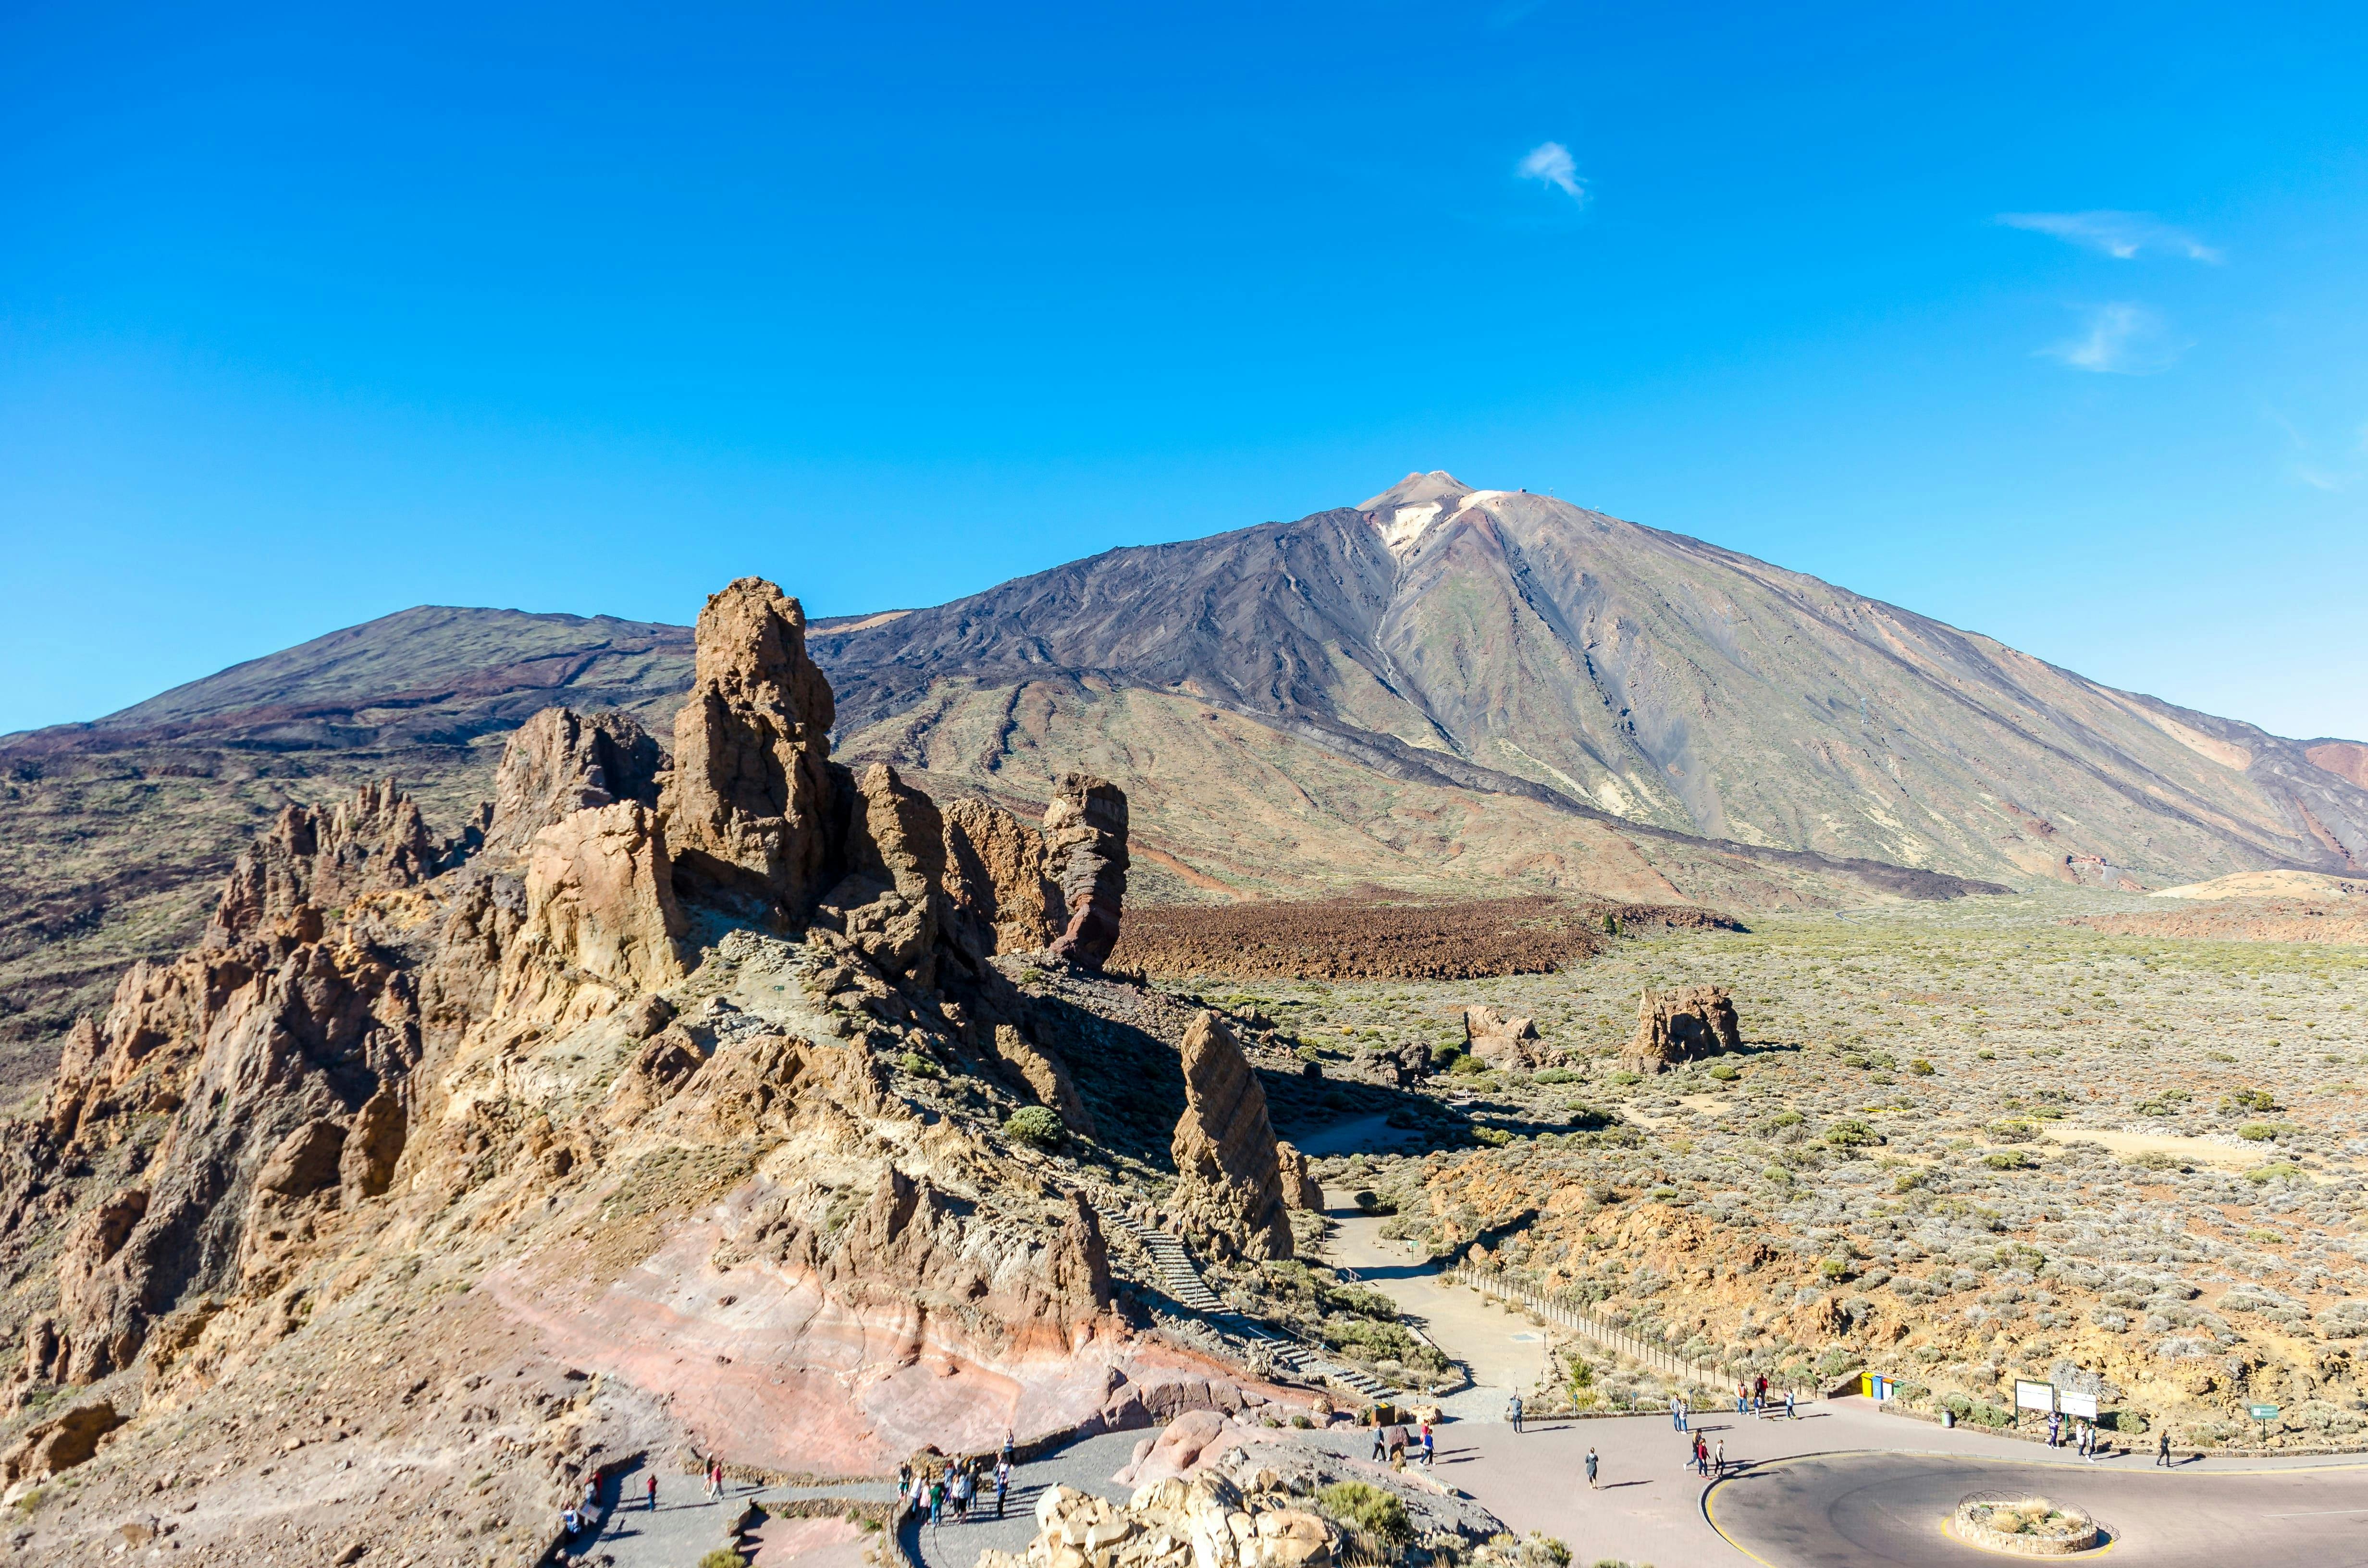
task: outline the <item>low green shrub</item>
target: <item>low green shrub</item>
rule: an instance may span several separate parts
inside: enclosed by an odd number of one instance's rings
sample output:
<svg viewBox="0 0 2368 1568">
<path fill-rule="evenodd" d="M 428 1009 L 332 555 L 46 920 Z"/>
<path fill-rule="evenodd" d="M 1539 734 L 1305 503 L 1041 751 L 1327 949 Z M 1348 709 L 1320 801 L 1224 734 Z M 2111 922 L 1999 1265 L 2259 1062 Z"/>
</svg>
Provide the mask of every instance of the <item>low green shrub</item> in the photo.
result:
<svg viewBox="0 0 2368 1568">
<path fill-rule="evenodd" d="M 1396 1495 L 1367 1483 L 1343 1480 L 1326 1486 L 1315 1494 L 1317 1509 L 1331 1519 L 1387 1542 L 1403 1543 L 1411 1540 L 1413 1532 L 1405 1506 Z"/>
<path fill-rule="evenodd" d="M 1046 1107 L 1030 1106 L 1015 1111 L 1003 1124 L 1004 1134 L 1015 1142 L 1047 1150 L 1058 1147 L 1065 1140 L 1067 1130 L 1057 1113 Z"/>
</svg>

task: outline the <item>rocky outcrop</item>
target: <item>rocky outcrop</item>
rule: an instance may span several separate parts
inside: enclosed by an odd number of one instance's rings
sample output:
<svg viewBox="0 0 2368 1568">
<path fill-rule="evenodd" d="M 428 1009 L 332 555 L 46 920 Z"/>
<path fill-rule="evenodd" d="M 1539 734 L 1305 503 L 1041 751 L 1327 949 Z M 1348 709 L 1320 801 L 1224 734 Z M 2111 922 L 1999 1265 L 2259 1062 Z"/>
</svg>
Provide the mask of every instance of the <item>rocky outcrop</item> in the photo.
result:
<svg viewBox="0 0 2368 1568">
<path fill-rule="evenodd" d="M 1741 1048 L 1738 1018 L 1729 993 L 1724 987 L 1698 985 L 1667 993 L 1645 991 L 1640 994 L 1637 1029 L 1621 1054 L 1622 1062 L 1636 1070 L 1657 1073 L 1674 1065 Z"/>
<path fill-rule="evenodd" d="M 835 710 L 830 685 L 807 655 L 803 607 L 761 578 L 742 578 L 710 598 L 698 619 L 695 684 L 676 720 L 674 768 L 664 792 L 660 813 L 684 890 L 781 923 L 802 918 L 828 886 L 834 791 L 827 751 Z"/>
<path fill-rule="evenodd" d="M 438 856 L 417 806 L 390 780 L 362 786 L 347 800 L 331 808 L 286 807 L 268 832 L 240 856 L 218 901 L 206 940 L 217 947 L 265 934 L 307 906 L 318 910 L 340 909 L 366 892 L 413 886 L 436 871 Z"/>
<path fill-rule="evenodd" d="M 988 1036 L 995 1057 L 1027 1087 L 1038 1103 L 1057 1111 L 1066 1128 L 1089 1137 L 1097 1135 L 1097 1126 L 1076 1088 L 1066 1065 L 1057 1051 L 1038 1045 L 1016 1027 L 1003 1023 L 993 1028 Z"/>
<path fill-rule="evenodd" d="M 1529 1070 L 1543 1063 L 1543 1053 L 1533 1021 L 1528 1017 L 1507 1018 L 1489 1006 L 1473 1005 L 1464 1010 L 1467 1050 L 1475 1057 L 1497 1066 Z"/>
<path fill-rule="evenodd" d="M 655 809 L 658 802 L 659 776 L 666 758 L 657 742 L 628 715 L 611 712 L 586 715 L 554 706 L 532 715 L 509 739 L 496 777 L 489 823 L 479 856 L 491 864 L 510 861 L 528 854 L 538 834 L 577 812 L 632 801 Z"/>
<path fill-rule="evenodd" d="M 1042 833 L 1007 812 L 975 797 L 952 800 L 941 808 L 944 832 L 944 916 L 949 933 L 972 952 L 982 955 L 1041 949 L 1067 928 L 1068 908 L 1056 865 Z"/>
<path fill-rule="evenodd" d="M 1093 970 L 1103 966 L 1119 938 L 1128 865 L 1128 803 L 1124 792 L 1108 780 L 1081 774 L 1064 775 L 1044 816 L 1043 835 L 1049 858 L 1056 866 L 1069 918 L 1051 945 L 1052 955 Z"/>
<path fill-rule="evenodd" d="M 824 902 L 825 917 L 834 919 L 860 952 L 883 974 L 932 984 L 946 867 L 945 828 L 936 803 L 925 793 L 905 785 L 892 767 L 875 763 L 849 781 L 848 824 L 841 856 L 848 873 Z"/>
<path fill-rule="evenodd" d="M 1177 1476 L 1143 1485 L 1123 1506 L 1059 1484 L 1041 1494 L 1035 1513 L 1039 1535 L 1020 1554 L 989 1549 L 981 1554 L 978 1568 L 1067 1568 L 1088 1562 L 1117 1568 L 1329 1568 L 1341 1543 L 1338 1528 L 1288 1497 L 1264 1496 L 1251 1502 L 1229 1479 L 1208 1473 L 1188 1481 Z"/>
<path fill-rule="evenodd" d="M 655 813 L 636 801 L 622 801 L 576 812 L 536 834 L 526 876 L 529 931 L 554 960 L 605 981 L 628 994 L 661 987 L 683 974 L 680 943 L 688 927 L 675 893 L 671 858 Z"/>
<path fill-rule="evenodd" d="M 1167 1207 L 1177 1223 L 1215 1251 L 1260 1259 L 1290 1258 L 1293 1249 L 1277 1146 L 1263 1090 L 1236 1040 L 1214 1013 L 1203 1011 L 1195 1017 L 1183 1042 L 1182 1058 L 1188 1106 L 1175 1131 L 1171 1151 L 1179 1177 Z"/>
<path fill-rule="evenodd" d="M 1290 1142 L 1279 1141 L 1276 1145 L 1279 1179 L 1283 1200 L 1287 1208 L 1321 1214 L 1326 1205 L 1321 1186 L 1308 1158 Z"/>
<path fill-rule="evenodd" d="M 126 1423 L 111 1403 L 102 1401 L 80 1406 L 30 1427 L 4 1453 L 0 1453 L 0 1483 L 11 1487 L 11 1497 L 21 1483 L 69 1470 L 91 1459 L 102 1438 Z"/>
</svg>

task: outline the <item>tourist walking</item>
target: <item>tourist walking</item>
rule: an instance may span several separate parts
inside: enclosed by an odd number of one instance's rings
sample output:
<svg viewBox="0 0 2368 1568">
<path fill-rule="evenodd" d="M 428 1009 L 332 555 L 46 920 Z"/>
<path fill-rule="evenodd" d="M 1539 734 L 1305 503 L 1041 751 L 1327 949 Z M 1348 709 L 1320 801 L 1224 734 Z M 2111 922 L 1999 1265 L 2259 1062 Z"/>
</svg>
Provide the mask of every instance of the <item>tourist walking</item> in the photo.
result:
<svg viewBox="0 0 2368 1568">
<path fill-rule="evenodd" d="M 1685 1403 L 1682 1394 L 1673 1394 L 1670 1403 L 1670 1413 L 1673 1429 L 1681 1433 L 1686 1430 Z"/>
<path fill-rule="evenodd" d="M 654 1468 L 645 1479 L 646 1511 L 655 1512 L 657 1505 L 658 1481 Z"/>
<path fill-rule="evenodd" d="M 999 1458 L 995 1474 L 996 1504 L 996 1517 L 998 1521 L 1004 1518 L 1011 1472 L 1008 1439 L 1003 1456 Z"/>
<path fill-rule="evenodd" d="M 1523 1404 L 1520 1396 L 1517 1392 L 1509 1399 L 1508 1408 L 1508 1420 L 1514 1433 L 1518 1435 L 1522 1432 Z"/>
<path fill-rule="evenodd" d="M 1374 1419 L 1372 1449 L 1370 1459 L 1375 1462 L 1385 1461 L 1387 1458 L 1387 1430 L 1376 1413 Z"/>
<path fill-rule="evenodd" d="M 2167 1427 L 2158 1435 L 2157 1466 L 2164 1468 L 2171 1468 L 2171 1443 L 2169 1431 Z"/>
<path fill-rule="evenodd" d="M 1725 1442 L 1722 1437 L 1715 1445 L 1713 1464 L 1713 1472 L 1714 1476 L 1723 1478 L 1725 1461 Z"/>
<path fill-rule="evenodd" d="M 1585 1471 L 1590 1490 L 1598 1489 L 1599 1458 L 1595 1449 L 1591 1446 L 1587 1452 L 1585 1459 Z"/>
<path fill-rule="evenodd" d="M 1693 1437 L 1692 1450 L 1695 1469 L 1698 1475 L 1706 1476 L 1708 1471 L 1708 1449 L 1706 1440 L 1702 1434 L 1696 1433 Z"/>
<path fill-rule="evenodd" d="M 1748 1387 L 1746 1381 L 1739 1380 L 1736 1387 L 1736 1415 L 1740 1415 L 1747 1413 L 1748 1401 Z"/>
<path fill-rule="evenodd" d="M 1435 1460 L 1435 1437 L 1434 1429 L 1429 1419 L 1426 1418 L 1421 1423 L 1419 1428 L 1419 1442 L 1421 1453 L 1421 1461 L 1427 1470 L 1433 1468 Z"/>
<path fill-rule="evenodd" d="M 1788 1386 L 1785 1392 L 1785 1419 L 1789 1421 L 1797 1419 L 1795 1413 L 1795 1391 Z"/>
<path fill-rule="evenodd" d="M 1764 1374 L 1755 1377 L 1754 1387 L 1754 1413 L 1764 1413 L 1767 1403 L 1768 1381 Z"/>
</svg>

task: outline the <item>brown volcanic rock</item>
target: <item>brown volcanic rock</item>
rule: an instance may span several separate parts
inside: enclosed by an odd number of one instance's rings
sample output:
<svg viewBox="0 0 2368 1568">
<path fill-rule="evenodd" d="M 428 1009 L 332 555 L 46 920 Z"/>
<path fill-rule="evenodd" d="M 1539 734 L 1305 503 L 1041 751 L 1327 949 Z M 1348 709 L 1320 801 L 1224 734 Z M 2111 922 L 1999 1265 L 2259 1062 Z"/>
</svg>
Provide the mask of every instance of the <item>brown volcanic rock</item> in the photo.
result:
<svg viewBox="0 0 2368 1568">
<path fill-rule="evenodd" d="M 1643 992 L 1640 996 L 1637 1029 L 1622 1052 L 1622 1062 L 1656 1074 L 1672 1065 L 1741 1048 L 1738 1018 L 1729 993 L 1721 986 L 1697 985 L 1668 993 Z"/>
<path fill-rule="evenodd" d="M 1324 1212 L 1325 1203 L 1321 1185 L 1315 1175 L 1311 1162 L 1292 1143 L 1279 1141 L 1277 1144 L 1278 1170 L 1285 1207 L 1318 1213 Z"/>
<path fill-rule="evenodd" d="M 848 821 L 841 858 L 848 873 L 824 902 L 837 912 L 845 933 L 883 974 L 912 978 L 917 984 L 932 983 L 946 864 L 945 827 L 937 806 L 928 796 L 904 784 L 891 767 L 873 763 L 842 792 L 848 801 Z"/>
<path fill-rule="evenodd" d="M 1064 775 L 1044 815 L 1043 834 L 1049 858 L 1061 868 L 1060 880 L 1069 915 L 1067 925 L 1051 944 L 1051 954 L 1091 969 L 1100 969 L 1119 940 L 1128 865 L 1128 801 L 1123 791 L 1108 780 L 1080 774 Z"/>
<path fill-rule="evenodd" d="M 667 846 L 655 813 L 634 801 L 577 812 L 536 835 L 526 879 L 529 928 L 555 959 L 617 986 L 625 994 L 658 988 L 682 975 L 679 945 L 688 926 L 676 899 Z"/>
<path fill-rule="evenodd" d="M 537 834 L 576 812 L 631 800 L 655 808 L 664 755 L 655 740 L 628 715 L 612 712 L 585 715 L 564 708 L 550 708 L 532 715 L 510 738 L 495 778 L 491 816 L 480 855 L 488 861 L 511 860 L 528 853 Z"/>
<path fill-rule="evenodd" d="M 985 801 L 967 797 L 947 802 L 941 809 L 945 837 L 944 919 L 956 939 L 981 955 L 1041 949 L 1068 926 L 1068 910 L 1055 862 L 1042 832 Z"/>
<path fill-rule="evenodd" d="M 1467 1050 L 1475 1057 L 1500 1065 L 1530 1069 L 1543 1064 L 1543 1054 L 1533 1021 L 1528 1017 L 1507 1018 L 1489 1006 L 1473 1005 L 1464 1010 Z"/>
<path fill-rule="evenodd" d="M 1203 1010 L 1194 1018 L 1182 1045 L 1188 1107 L 1176 1130 L 1171 1149 L 1179 1177 L 1168 1205 L 1172 1215 L 1188 1233 L 1205 1238 L 1212 1247 L 1254 1258 L 1288 1258 L 1293 1247 L 1275 1136 L 1269 1119 L 1265 1094 L 1237 1042 L 1215 1014 Z"/>
<path fill-rule="evenodd" d="M 677 865 L 693 883 L 762 912 L 795 919 L 825 891 L 833 786 L 827 757 L 835 710 L 830 685 L 805 653 L 803 608 L 768 582 L 744 577 L 710 597 L 698 620 L 695 685 L 676 720 L 675 769 L 666 788 L 661 812 Z"/>
<path fill-rule="evenodd" d="M 269 832 L 241 855 L 218 902 L 209 937 L 219 944 L 256 935 L 308 904 L 322 909 L 342 906 L 365 891 L 413 886 L 435 871 L 437 857 L 417 806 L 389 780 L 362 786 L 350 799 L 328 810 L 286 807 Z"/>
</svg>

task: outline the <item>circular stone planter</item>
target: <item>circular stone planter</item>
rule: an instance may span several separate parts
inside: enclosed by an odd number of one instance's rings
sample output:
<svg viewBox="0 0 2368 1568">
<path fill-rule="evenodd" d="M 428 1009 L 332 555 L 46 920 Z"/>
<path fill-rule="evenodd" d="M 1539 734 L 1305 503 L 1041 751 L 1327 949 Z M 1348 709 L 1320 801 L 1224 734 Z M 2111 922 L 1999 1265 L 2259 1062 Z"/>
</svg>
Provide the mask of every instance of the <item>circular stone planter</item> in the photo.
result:
<svg viewBox="0 0 2368 1568">
<path fill-rule="evenodd" d="M 2004 1498 L 1975 1496 L 1959 1503 L 1950 1520 L 1950 1532 L 1964 1543 L 1995 1551 L 2034 1557 L 2065 1556 L 2093 1550 L 2100 1541 L 2100 1532 L 2095 1521 L 2079 1509 L 2057 1506 L 2040 1497 Z"/>
</svg>

